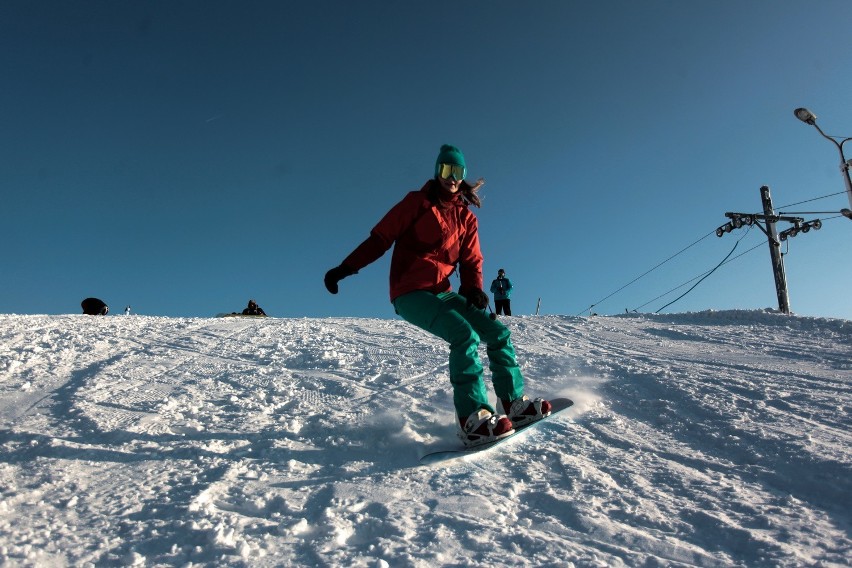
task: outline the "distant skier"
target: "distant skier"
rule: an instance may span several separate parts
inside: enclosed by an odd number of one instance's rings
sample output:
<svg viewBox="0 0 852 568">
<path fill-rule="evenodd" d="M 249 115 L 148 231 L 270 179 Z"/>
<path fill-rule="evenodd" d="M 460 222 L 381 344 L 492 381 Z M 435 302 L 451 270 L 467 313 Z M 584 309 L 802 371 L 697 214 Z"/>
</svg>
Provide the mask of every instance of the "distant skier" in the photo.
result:
<svg viewBox="0 0 852 568">
<path fill-rule="evenodd" d="M 490 290 L 494 295 L 495 311 L 497 315 L 501 315 L 504 311 L 506 316 L 511 316 L 510 298 L 512 290 L 512 284 L 510 280 L 505 277 L 505 272 L 503 268 L 499 269 L 497 278 L 493 280 L 491 285 Z"/>
<path fill-rule="evenodd" d="M 242 315 L 266 316 L 264 310 L 258 306 L 256 302 L 252 299 L 250 299 L 246 308 L 242 311 Z"/>
<path fill-rule="evenodd" d="M 462 152 L 454 146 L 443 145 L 435 163 L 435 175 L 418 191 L 409 192 L 372 230 L 370 236 L 339 265 L 326 273 L 324 283 L 329 292 L 337 295 L 339 281 L 353 274 L 381 257 L 393 245 L 390 273 L 390 298 L 397 314 L 407 321 L 447 341 L 450 345 L 449 371 L 459 428 L 459 436 L 467 446 L 477 445 L 511 435 L 514 427 L 540 419 L 551 412 L 551 402 L 541 399 L 531 400 L 524 393 L 524 380 L 516 360 L 508 328 L 485 312 L 489 299 L 483 290 L 482 263 L 477 220 L 468 205 L 481 206 L 477 192 L 484 183 L 482 179 L 471 185 L 465 181 L 466 165 Z M 478 352 L 480 339 L 486 343 L 495 392 L 508 416 L 497 413 L 489 403 Z M 450 278 L 457 264 L 461 281 L 458 294 L 451 290 Z"/>
<path fill-rule="evenodd" d="M 107 315 L 109 309 L 106 303 L 97 298 L 86 298 L 80 303 L 84 314 L 89 315 Z"/>
</svg>

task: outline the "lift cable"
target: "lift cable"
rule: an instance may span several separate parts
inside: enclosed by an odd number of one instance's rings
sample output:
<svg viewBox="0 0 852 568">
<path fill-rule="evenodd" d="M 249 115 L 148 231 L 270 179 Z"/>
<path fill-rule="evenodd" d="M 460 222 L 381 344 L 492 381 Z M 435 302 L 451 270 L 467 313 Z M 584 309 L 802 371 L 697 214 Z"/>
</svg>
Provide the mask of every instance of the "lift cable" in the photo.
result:
<svg viewBox="0 0 852 568">
<path fill-rule="evenodd" d="M 637 312 L 642 308 L 680 289 L 698 279 L 704 279 L 719 267 L 734 261 L 759 248 L 765 245 L 762 241 L 756 245 L 732 258 L 727 258 L 720 265 L 713 269 L 697 276 L 669 290 L 658 296 L 635 308 L 630 311 Z"/>
<path fill-rule="evenodd" d="M 587 309 L 590 310 L 599 304 L 605 301 L 652 272 L 684 252 L 710 236 L 715 234 L 715 229 L 694 242 L 642 274 L 602 299 L 590 305 Z M 584 310 L 575 315 L 580 316 L 586 311 Z"/>
<path fill-rule="evenodd" d="M 702 277 L 691 287 L 685 292 L 675 299 L 661 307 L 654 313 L 659 313 L 664 309 L 678 301 L 688 294 L 700 284 L 704 280 L 708 277 L 726 262 L 736 249 L 740 241 L 748 235 L 751 229 L 751 225 L 745 233 L 745 234 L 737 240 L 731 250 L 715 267 Z"/>
<path fill-rule="evenodd" d="M 680 289 L 698 279 L 702 280 L 707 277 L 718 268 L 724 265 L 734 261 L 764 245 L 765 243 L 761 242 L 732 258 L 724 260 L 718 266 L 711 270 L 694 277 L 637 307 L 629 311 L 636 312 L 648 305 Z M 700 280 L 692 288 L 675 300 L 666 305 L 661 308 L 656 313 L 683 297 L 699 284 Z M 824 222 L 845 217 L 842 215 L 837 215 L 822 220 Z M 787 247 L 787 252 L 783 253 L 784 255 L 788 254 L 789 248 L 789 240 L 785 241 Z M 744 235 L 736 242 L 738 243 L 747 235 Z M 837 212 L 828 212 L 832 214 Z"/>
<path fill-rule="evenodd" d="M 846 191 L 831 194 L 802 201 L 795 203 L 788 204 L 784 206 L 778 207 L 779 211 L 784 209 L 790 207 L 826 198 L 835 196 L 837 195 L 846 194 Z"/>
</svg>

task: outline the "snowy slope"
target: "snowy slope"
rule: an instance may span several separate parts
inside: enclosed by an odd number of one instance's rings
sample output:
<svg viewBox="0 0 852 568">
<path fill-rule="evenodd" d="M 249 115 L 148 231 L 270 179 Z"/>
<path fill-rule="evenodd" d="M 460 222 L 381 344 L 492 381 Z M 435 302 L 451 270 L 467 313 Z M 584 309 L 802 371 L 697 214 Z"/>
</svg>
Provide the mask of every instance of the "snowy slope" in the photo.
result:
<svg viewBox="0 0 852 568">
<path fill-rule="evenodd" d="M 483 457 L 440 468 L 418 467 L 418 456 L 454 441 L 446 345 L 400 320 L 187 318 L 0 315 L 0 566 L 437 566 L 509 565 L 514 566 L 848 566 L 852 555 L 852 420 L 852 322 L 744 311 L 656 316 L 572 317 L 518 317 L 508 319 L 531 395 L 569 396 L 578 403 L 568 414 Z"/>
</svg>

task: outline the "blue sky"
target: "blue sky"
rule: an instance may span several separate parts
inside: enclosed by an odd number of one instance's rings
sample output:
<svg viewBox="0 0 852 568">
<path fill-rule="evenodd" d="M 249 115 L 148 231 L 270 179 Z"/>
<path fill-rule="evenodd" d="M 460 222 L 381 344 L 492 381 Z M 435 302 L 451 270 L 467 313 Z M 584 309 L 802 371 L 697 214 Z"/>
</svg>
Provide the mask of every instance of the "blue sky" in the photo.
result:
<svg viewBox="0 0 852 568">
<path fill-rule="evenodd" d="M 2 187 L 0 313 L 79 313 L 79 301 L 88 296 L 102 297 L 116 314 L 129 304 L 141 315 L 204 316 L 241 309 L 251 297 L 275 317 L 394 317 L 386 289 L 390 254 L 344 282 L 337 297 L 326 293 L 321 278 L 353 249 L 392 205 L 431 176 L 440 144 L 456 144 L 466 155 L 470 178 L 486 178 L 479 218 L 487 283 L 503 268 L 515 284 L 514 312 L 553 314 L 622 313 L 625 309 L 654 312 L 684 292 L 739 244 L 731 259 L 665 312 L 778 307 L 766 237 L 756 228 L 715 237 L 727 211 L 761 213 L 760 186 L 769 185 L 777 210 L 820 213 L 824 228 L 789 240 L 783 247 L 792 310 L 798 314 L 852 319 L 850 246 L 852 223 L 835 212 L 848 206 L 836 148 L 792 115 L 795 107 L 809 107 L 827 134 L 852 137 L 852 81 L 847 60 L 852 6 L 848 1 L 448 2 L 29 2 L 13 0 L 0 3 L 0 183 Z"/>
</svg>

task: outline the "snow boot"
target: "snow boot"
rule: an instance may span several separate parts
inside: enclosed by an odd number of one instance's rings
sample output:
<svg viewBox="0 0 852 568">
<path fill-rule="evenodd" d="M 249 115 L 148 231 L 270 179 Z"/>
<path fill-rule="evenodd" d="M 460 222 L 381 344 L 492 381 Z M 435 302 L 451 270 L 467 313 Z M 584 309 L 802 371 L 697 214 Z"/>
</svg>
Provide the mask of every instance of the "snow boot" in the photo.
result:
<svg viewBox="0 0 852 568">
<path fill-rule="evenodd" d="M 458 435 L 466 447 L 472 447 L 498 440 L 514 433 L 512 422 L 504 415 L 493 414 L 486 409 L 481 409 L 466 418 L 460 418 Z"/>
<path fill-rule="evenodd" d="M 550 402 L 539 397 L 531 401 L 527 395 L 523 395 L 522 397 L 511 402 L 505 400 L 501 400 L 504 409 L 514 428 L 533 422 L 550 415 L 552 410 L 552 406 Z"/>
</svg>

